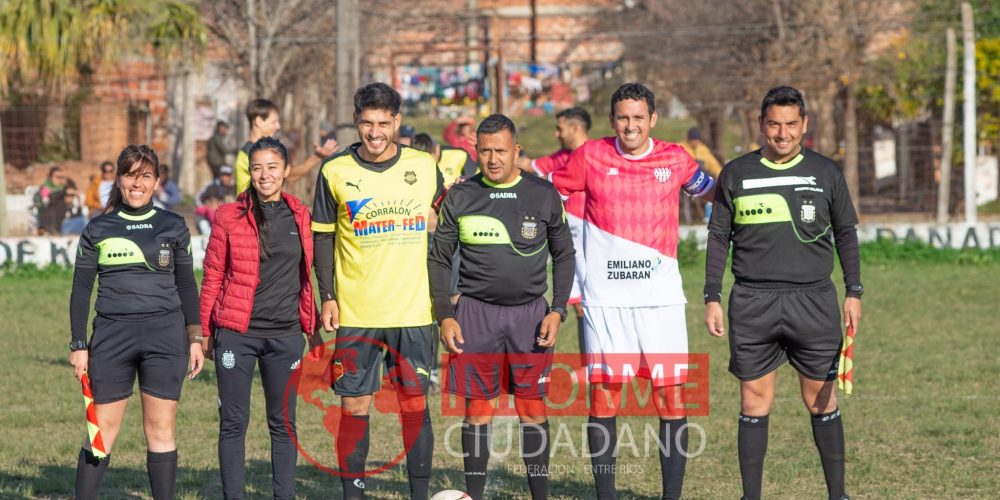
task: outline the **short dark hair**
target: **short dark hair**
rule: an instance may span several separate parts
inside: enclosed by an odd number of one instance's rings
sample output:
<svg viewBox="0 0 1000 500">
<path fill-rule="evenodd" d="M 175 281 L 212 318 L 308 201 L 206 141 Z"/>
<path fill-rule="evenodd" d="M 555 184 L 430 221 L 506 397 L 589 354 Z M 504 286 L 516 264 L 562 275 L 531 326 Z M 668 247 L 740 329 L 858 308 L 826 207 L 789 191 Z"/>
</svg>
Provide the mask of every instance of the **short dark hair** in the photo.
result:
<svg viewBox="0 0 1000 500">
<path fill-rule="evenodd" d="M 366 85 L 358 89 L 354 96 L 354 115 L 361 115 L 364 110 L 372 109 L 389 111 L 393 115 L 400 113 L 401 101 L 401 96 L 391 87 L 384 83 L 378 82 Z"/>
<path fill-rule="evenodd" d="M 105 161 L 100 164 L 100 168 L 102 172 L 113 172 L 115 168 L 115 164 L 113 162 L 109 161 Z"/>
<path fill-rule="evenodd" d="M 483 120 L 480 124 L 477 130 L 477 136 L 483 134 L 493 134 L 498 133 L 504 130 L 509 130 L 512 136 L 516 138 L 516 127 L 513 121 L 508 117 L 502 114 L 492 114 Z"/>
<path fill-rule="evenodd" d="M 254 99 L 248 103 L 245 113 L 250 127 L 252 127 L 256 118 L 266 119 L 272 112 L 277 113 L 279 112 L 278 106 L 271 101 L 266 99 Z"/>
<path fill-rule="evenodd" d="M 589 113 L 584 109 L 580 107 L 573 107 L 560 111 L 556 116 L 557 119 L 575 120 L 581 123 L 585 128 L 585 130 L 589 131 L 592 123 Z"/>
<path fill-rule="evenodd" d="M 218 120 L 216 124 L 216 130 L 220 129 L 224 127 L 229 127 L 229 125 L 226 121 L 222 120 Z"/>
<path fill-rule="evenodd" d="M 635 82 L 631 82 L 623 85 L 616 90 L 612 96 L 611 103 L 611 114 L 614 115 L 616 104 L 624 100 L 630 100 L 645 101 L 650 115 L 655 111 L 655 96 L 653 92 L 642 84 Z"/>
<path fill-rule="evenodd" d="M 411 147 L 425 152 L 432 153 L 434 148 L 435 143 L 429 134 L 425 133 L 418 133 L 411 139 Z"/>
<path fill-rule="evenodd" d="M 779 86 L 770 89 L 765 96 L 761 104 L 760 118 L 764 117 L 769 107 L 773 105 L 784 106 L 798 106 L 800 117 L 806 117 L 806 112 L 805 101 L 800 91 L 794 88 L 787 86 Z"/>
</svg>

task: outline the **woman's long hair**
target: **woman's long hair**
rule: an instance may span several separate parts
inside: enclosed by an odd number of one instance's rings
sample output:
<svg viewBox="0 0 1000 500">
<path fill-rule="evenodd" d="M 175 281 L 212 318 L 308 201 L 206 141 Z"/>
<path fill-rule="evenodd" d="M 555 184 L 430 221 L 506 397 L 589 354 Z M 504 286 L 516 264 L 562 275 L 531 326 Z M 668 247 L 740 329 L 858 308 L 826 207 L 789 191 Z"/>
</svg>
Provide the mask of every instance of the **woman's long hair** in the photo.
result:
<svg viewBox="0 0 1000 500">
<path fill-rule="evenodd" d="M 120 178 L 132 170 L 135 165 L 140 163 L 140 169 L 150 168 L 157 181 L 159 177 L 159 163 L 157 155 L 152 148 L 147 145 L 133 145 L 128 146 L 122 150 L 117 160 L 114 183 L 112 187 L 108 201 L 102 213 L 109 213 L 121 207 L 124 202 L 121 194 L 120 183 Z"/>
<path fill-rule="evenodd" d="M 268 248 L 269 240 L 270 225 L 264 215 L 256 188 L 251 180 L 247 190 L 247 202 L 248 206 L 244 211 L 244 217 L 247 211 L 251 210 L 257 227 L 259 248 L 259 261 L 264 262 L 271 256 Z M 253 155 L 259 151 L 268 150 L 275 152 L 280 155 L 286 168 L 288 163 L 288 153 L 286 147 L 276 138 L 269 136 L 265 136 L 254 143 L 247 154 L 252 166 Z"/>
</svg>

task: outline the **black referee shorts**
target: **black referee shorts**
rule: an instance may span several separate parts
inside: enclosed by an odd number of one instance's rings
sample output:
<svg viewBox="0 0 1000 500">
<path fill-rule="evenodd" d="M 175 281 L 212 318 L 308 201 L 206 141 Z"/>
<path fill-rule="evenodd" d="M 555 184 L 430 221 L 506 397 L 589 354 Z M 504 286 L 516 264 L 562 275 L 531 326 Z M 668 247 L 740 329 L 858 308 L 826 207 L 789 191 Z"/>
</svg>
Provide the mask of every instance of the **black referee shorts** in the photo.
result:
<svg viewBox="0 0 1000 500">
<path fill-rule="evenodd" d="M 730 325 L 730 372 L 743 381 L 754 380 L 772 372 L 787 360 L 805 377 L 816 380 L 836 380 L 842 336 L 840 308 L 836 288 L 830 280 L 813 285 L 777 288 L 744 283 L 735 283 L 730 294 L 728 318 Z"/>
<path fill-rule="evenodd" d="M 95 403 L 105 404 L 131 397 L 135 380 L 138 373 L 140 391 L 160 399 L 179 400 L 184 378 L 188 368 L 189 350 L 183 313 L 179 310 L 162 315 L 133 321 L 107 318 L 99 315 L 93 319 L 93 333 L 90 344 L 88 373 L 92 383 L 92 389 Z"/>
</svg>

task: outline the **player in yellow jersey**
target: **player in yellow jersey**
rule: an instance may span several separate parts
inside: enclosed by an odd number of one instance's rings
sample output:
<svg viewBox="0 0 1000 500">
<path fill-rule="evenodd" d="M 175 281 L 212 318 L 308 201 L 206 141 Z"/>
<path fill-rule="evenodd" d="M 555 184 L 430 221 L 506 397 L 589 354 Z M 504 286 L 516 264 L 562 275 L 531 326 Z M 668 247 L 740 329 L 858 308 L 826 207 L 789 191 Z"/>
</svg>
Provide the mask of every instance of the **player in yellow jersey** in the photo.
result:
<svg viewBox="0 0 1000 500">
<path fill-rule="evenodd" d="M 270 136 L 274 137 L 281 127 L 278 107 L 271 101 L 264 99 L 256 99 L 247 104 L 246 115 L 250 128 L 249 140 L 237 151 L 234 163 L 236 195 L 246 190 L 250 183 L 249 160 L 248 152 L 251 146 L 260 138 Z M 313 154 L 303 161 L 290 167 L 290 172 L 285 181 L 287 183 L 293 182 L 305 176 L 325 158 L 333 154 L 337 148 L 337 141 L 328 138 L 322 145 L 314 145 Z"/>
<path fill-rule="evenodd" d="M 399 93 L 383 83 L 373 83 L 359 89 L 354 96 L 354 121 L 361 140 L 323 162 L 317 182 L 313 212 L 316 274 L 323 304 L 321 318 L 326 331 L 337 329 L 337 344 L 332 366 L 334 392 L 342 397 L 342 413 L 337 436 L 337 452 L 345 499 L 365 498 L 365 467 L 369 446 L 368 416 L 373 394 L 380 389 L 383 359 L 400 399 L 411 499 L 427 499 L 434 439 L 425 398 L 435 345 L 427 265 L 428 223 L 443 195 L 443 179 L 432 155 L 394 142 L 401 121 Z"/>
</svg>

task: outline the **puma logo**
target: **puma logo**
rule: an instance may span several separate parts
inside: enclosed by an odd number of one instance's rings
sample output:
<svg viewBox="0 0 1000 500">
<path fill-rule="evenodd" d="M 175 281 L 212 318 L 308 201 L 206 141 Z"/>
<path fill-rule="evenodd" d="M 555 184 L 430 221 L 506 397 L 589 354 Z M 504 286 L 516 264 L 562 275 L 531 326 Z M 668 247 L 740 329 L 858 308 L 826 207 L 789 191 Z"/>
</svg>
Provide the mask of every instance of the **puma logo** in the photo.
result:
<svg viewBox="0 0 1000 500">
<path fill-rule="evenodd" d="M 346 186 L 356 188 L 360 193 L 360 186 L 361 180 L 360 180 L 356 182 L 358 183 L 353 183 L 349 181 L 345 181 Z"/>
</svg>

